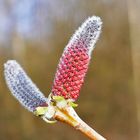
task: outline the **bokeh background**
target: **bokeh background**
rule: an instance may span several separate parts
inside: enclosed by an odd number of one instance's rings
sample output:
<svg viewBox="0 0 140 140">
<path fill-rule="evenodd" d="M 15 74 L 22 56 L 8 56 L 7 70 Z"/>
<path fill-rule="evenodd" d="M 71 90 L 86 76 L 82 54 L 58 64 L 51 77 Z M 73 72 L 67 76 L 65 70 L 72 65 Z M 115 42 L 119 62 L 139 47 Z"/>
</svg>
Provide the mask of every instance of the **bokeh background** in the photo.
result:
<svg viewBox="0 0 140 140">
<path fill-rule="evenodd" d="M 140 4 L 140 0 L 68 0 L 70 1 L 62 0 L 0 0 L 0 140 L 72 140 L 83 140 L 87 139 L 83 135 L 67 125 L 59 122 L 52 125 L 46 123 L 23 108 L 11 95 L 5 83 L 3 72 L 3 64 L 9 59 L 16 59 L 24 68 L 28 74 L 46 96 L 50 93 L 51 87 L 58 62 L 62 52 L 68 41 L 71 36 L 84 20 L 90 16 L 95 15 L 100 16 L 103 22 L 103 28 L 102 33 L 92 57 L 91 63 L 77 103 L 80 104 L 76 110 L 83 120 L 84 120 L 97 131 L 110 140 L 136 140 L 140 139 L 139 135 L 140 121 L 140 84 L 140 18 L 139 14 Z"/>
</svg>

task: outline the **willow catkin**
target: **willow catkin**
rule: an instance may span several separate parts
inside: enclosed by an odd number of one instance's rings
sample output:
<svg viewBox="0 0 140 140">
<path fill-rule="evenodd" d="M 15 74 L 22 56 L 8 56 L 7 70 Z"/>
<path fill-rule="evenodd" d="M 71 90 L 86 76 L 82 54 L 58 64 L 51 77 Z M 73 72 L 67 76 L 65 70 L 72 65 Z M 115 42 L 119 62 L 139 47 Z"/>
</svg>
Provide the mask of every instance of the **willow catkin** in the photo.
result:
<svg viewBox="0 0 140 140">
<path fill-rule="evenodd" d="M 8 60 L 4 65 L 4 73 L 6 81 L 7 84 L 11 92 L 16 99 L 27 109 L 32 112 L 34 111 L 36 107 L 41 106 L 47 106 L 47 99 L 36 86 L 27 75 L 21 67 L 17 62 L 13 60 Z"/>
<path fill-rule="evenodd" d="M 64 50 L 64 51 L 61 58 L 60 59 L 55 76 L 54 82 L 52 88 L 52 93 L 53 95 L 62 96 L 66 99 L 71 99 L 74 101 L 78 98 L 79 94 L 79 92 L 84 81 L 84 78 L 88 69 L 89 61 L 90 63 L 91 53 L 94 48 L 95 48 L 95 44 L 97 41 L 101 31 L 102 23 L 101 19 L 99 17 L 93 16 L 94 17 L 89 17 L 81 26 L 75 33 L 72 37 L 68 44 Z"/>
</svg>

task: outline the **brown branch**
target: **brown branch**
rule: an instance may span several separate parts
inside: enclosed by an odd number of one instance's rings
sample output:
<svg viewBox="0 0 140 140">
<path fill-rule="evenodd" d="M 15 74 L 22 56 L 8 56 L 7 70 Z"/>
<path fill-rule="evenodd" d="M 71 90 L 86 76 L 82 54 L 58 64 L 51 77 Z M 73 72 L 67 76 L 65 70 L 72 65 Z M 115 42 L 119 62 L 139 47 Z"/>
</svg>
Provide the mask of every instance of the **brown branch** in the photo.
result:
<svg viewBox="0 0 140 140">
<path fill-rule="evenodd" d="M 107 140 L 99 134 L 93 129 L 89 126 L 83 121 L 80 118 L 72 107 L 67 107 L 65 108 L 61 108 L 63 109 L 57 108 L 55 115 L 54 116 L 54 117 L 56 120 L 66 123 L 70 125 L 84 134 L 92 140 Z"/>
</svg>

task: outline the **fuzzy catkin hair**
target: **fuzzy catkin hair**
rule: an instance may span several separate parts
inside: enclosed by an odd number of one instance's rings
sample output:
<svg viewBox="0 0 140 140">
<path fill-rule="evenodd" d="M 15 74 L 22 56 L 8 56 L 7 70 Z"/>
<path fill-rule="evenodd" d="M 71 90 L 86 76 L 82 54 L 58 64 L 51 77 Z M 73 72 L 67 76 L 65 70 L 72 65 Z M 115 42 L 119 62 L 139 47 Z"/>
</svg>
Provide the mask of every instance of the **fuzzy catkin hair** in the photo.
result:
<svg viewBox="0 0 140 140">
<path fill-rule="evenodd" d="M 75 33 L 72 37 L 68 44 L 64 50 L 64 51 L 61 58 L 60 59 L 55 76 L 54 82 L 52 88 L 52 94 L 58 96 L 62 96 L 66 99 L 71 99 L 74 101 L 78 98 L 79 94 L 79 92 L 84 81 L 84 78 L 88 69 L 88 67 L 90 60 L 92 50 L 95 48 L 95 44 L 97 41 L 101 31 L 102 23 L 100 18 L 95 16 L 88 18 L 82 25 Z"/>
<path fill-rule="evenodd" d="M 17 62 L 13 60 L 9 60 L 10 61 L 6 61 L 8 62 L 4 64 L 4 71 L 6 82 L 11 92 L 16 99 L 27 109 L 32 112 L 34 111 L 36 107 L 41 106 L 47 106 L 47 98 L 44 97 L 44 96 L 39 90 L 36 86 L 27 75 L 21 67 Z"/>
</svg>

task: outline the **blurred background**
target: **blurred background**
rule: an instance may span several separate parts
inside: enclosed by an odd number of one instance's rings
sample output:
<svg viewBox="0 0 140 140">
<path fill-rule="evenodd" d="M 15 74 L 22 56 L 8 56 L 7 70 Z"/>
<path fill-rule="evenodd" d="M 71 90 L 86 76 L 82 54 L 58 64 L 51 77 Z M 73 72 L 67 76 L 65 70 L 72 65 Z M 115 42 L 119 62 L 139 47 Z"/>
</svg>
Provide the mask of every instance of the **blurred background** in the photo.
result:
<svg viewBox="0 0 140 140">
<path fill-rule="evenodd" d="M 85 140 L 87 138 L 72 128 L 65 124 L 59 122 L 52 125 L 46 123 L 23 108 L 11 95 L 5 83 L 3 72 L 3 64 L 9 59 L 16 59 L 24 68 L 28 74 L 40 89 L 47 97 L 50 92 L 57 64 L 65 46 L 66 46 L 71 36 L 84 20 L 90 16 L 95 15 L 100 16 L 103 22 L 103 28 L 101 36 L 96 45 L 97 48 L 94 51 L 87 75 L 78 100 L 77 102 L 79 105 L 76 110 L 81 118 L 96 130 L 109 140 L 136 140 L 140 139 L 139 135 L 140 121 L 140 85 L 140 45 L 140 16 L 138 15 L 140 7 L 140 0 L 71 0 L 67 1 L 63 0 L 5 0 L 0 0 L 0 140 L 51 140 Z"/>
</svg>

